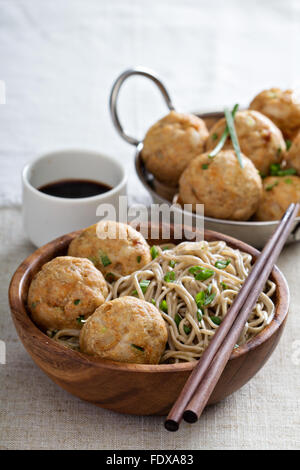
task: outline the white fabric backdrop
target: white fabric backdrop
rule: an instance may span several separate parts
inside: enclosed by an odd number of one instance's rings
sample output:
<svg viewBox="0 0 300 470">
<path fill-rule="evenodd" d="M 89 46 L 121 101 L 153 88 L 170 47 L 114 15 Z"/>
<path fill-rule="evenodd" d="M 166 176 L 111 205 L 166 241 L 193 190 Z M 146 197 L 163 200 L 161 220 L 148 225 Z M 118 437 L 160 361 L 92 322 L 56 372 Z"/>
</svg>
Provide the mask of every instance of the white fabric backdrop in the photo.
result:
<svg viewBox="0 0 300 470">
<path fill-rule="evenodd" d="M 122 159 L 129 173 L 129 192 L 134 201 L 150 201 L 136 178 L 133 168 L 133 148 L 121 140 L 114 129 L 109 116 L 108 97 L 112 82 L 121 71 L 133 65 L 141 65 L 154 69 L 165 82 L 178 110 L 213 110 L 237 102 L 246 105 L 259 90 L 273 85 L 283 87 L 298 86 L 300 74 L 299 49 L 300 2 L 296 0 L 181 0 L 146 1 L 140 0 L 0 0 L 0 79 L 6 83 L 6 105 L 0 105 L 0 324 L 0 338 L 6 340 L 8 353 L 6 366 L 0 365 L 0 448 L 153 448 L 157 449 L 212 448 L 299 448 L 299 368 L 291 360 L 291 343 L 300 338 L 297 317 L 300 298 L 295 279 L 299 279 L 299 247 L 289 247 L 281 257 L 281 264 L 290 282 L 292 293 L 291 316 L 282 342 L 269 363 L 247 386 L 221 404 L 206 411 L 200 425 L 184 426 L 180 433 L 169 435 L 163 430 L 160 418 L 139 418 L 116 415 L 81 402 L 62 391 L 36 368 L 19 343 L 8 313 L 7 289 L 10 276 L 16 267 L 33 249 L 22 232 L 19 205 L 21 200 L 20 171 L 25 162 L 44 152 L 65 148 L 86 148 L 101 151 Z M 166 111 L 157 91 L 151 83 L 138 78 L 130 80 L 121 94 L 120 107 L 122 120 L 132 134 L 142 137 L 147 127 Z"/>
</svg>

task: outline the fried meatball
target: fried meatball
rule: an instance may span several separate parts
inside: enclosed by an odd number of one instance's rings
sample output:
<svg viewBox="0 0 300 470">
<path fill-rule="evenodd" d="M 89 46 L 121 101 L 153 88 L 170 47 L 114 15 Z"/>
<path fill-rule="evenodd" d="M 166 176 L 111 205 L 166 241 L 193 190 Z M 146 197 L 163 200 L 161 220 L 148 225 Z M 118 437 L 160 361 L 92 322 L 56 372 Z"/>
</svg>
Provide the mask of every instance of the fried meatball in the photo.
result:
<svg viewBox="0 0 300 470">
<path fill-rule="evenodd" d="M 241 150 L 247 157 L 251 159 L 257 169 L 263 174 L 267 174 L 271 163 L 280 163 L 282 159 L 286 146 L 281 132 L 270 119 L 258 112 L 250 110 L 244 110 L 236 113 L 234 122 Z M 212 150 L 216 145 L 226 127 L 226 120 L 223 118 L 212 127 L 207 143 L 207 150 Z M 231 138 L 228 138 L 224 148 L 232 148 Z"/>
<path fill-rule="evenodd" d="M 300 177 L 288 175 L 290 176 L 270 176 L 264 179 L 263 184 L 263 195 L 257 211 L 255 215 L 255 218 L 260 221 L 279 220 L 283 215 L 286 210 L 291 203 L 299 202 L 300 198 Z"/>
<path fill-rule="evenodd" d="M 204 204 L 205 215 L 211 217 L 223 219 L 242 220 L 248 220 L 256 210 L 262 193 L 262 182 L 257 170 L 250 159 L 242 155 L 243 168 L 240 167 L 236 154 L 232 149 L 220 151 L 215 157 L 210 158 L 208 153 L 202 154 L 191 161 L 189 165 L 181 176 L 179 186 L 180 190 L 179 194 L 181 202 L 185 204 L 193 204 L 193 210 L 196 210 L 196 204 Z"/>
<path fill-rule="evenodd" d="M 290 89 L 284 91 L 278 88 L 273 88 L 260 92 L 252 101 L 249 108 L 259 111 L 270 118 L 281 130 L 286 138 L 293 138 L 299 129 L 300 127 L 300 94 Z"/>
<path fill-rule="evenodd" d="M 67 256 L 60 256 L 43 265 L 42 269 L 37 273 L 33 279 L 29 288 L 28 299 L 28 307 L 31 313 L 33 320 L 44 330 L 50 329 L 77 328 L 81 326 L 76 319 L 80 316 L 86 318 L 92 314 L 96 309 L 104 303 L 108 293 L 108 289 L 107 284 L 103 276 L 94 266 L 89 260 Z"/>
<path fill-rule="evenodd" d="M 151 261 L 150 249 L 142 234 L 138 232 L 133 228 L 126 224 L 112 221 L 102 221 L 97 224 L 91 226 L 82 231 L 80 235 L 73 240 L 69 246 L 68 254 L 71 256 L 81 257 L 90 259 L 99 270 L 104 274 L 115 273 L 125 276 L 141 268 Z"/>
<path fill-rule="evenodd" d="M 80 350 L 88 354 L 111 360 L 130 363 L 136 363 L 155 364 L 159 363 L 162 353 L 164 352 L 167 340 L 167 329 L 164 321 L 160 313 L 156 307 L 150 303 L 143 300 L 128 296 L 124 296 L 107 302 L 96 310 L 94 314 L 87 320 L 82 329 L 80 335 Z"/>
<path fill-rule="evenodd" d="M 297 172 L 298 175 L 300 175 L 300 132 L 298 132 L 298 133 L 293 141 L 291 146 L 285 157 L 286 163 L 288 168 L 294 168 Z"/>
<path fill-rule="evenodd" d="M 192 114 L 185 114 L 172 111 L 152 126 L 148 131 L 145 137 L 142 153 L 142 157 L 147 169 L 160 181 L 170 186 L 176 186 L 183 171 L 191 160 L 197 155 L 204 151 L 205 143 L 208 136 L 208 131 L 203 120 Z"/>
</svg>

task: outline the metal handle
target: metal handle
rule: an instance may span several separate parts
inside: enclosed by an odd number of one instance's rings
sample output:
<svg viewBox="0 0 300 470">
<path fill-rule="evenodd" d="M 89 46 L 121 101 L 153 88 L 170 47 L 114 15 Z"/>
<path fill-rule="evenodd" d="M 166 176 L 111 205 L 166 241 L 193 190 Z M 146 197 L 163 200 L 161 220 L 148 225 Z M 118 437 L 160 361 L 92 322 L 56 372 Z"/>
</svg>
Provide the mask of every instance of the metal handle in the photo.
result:
<svg viewBox="0 0 300 470">
<path fill-rule="evenodd" d="M 137 139 L 126 134 L 126 132 L 124 131 L 119 119 L 117 109 L 117 102 L 120 89 L 124 82 L 130 77 L 134 75 L 140 75 L 150 79 L 155 83 L 161 92 L 170 111 L 175 109 L 173 105 L 170 97 L 165 87 L 161 81 L 154 72 L 150 70 L 145 68 L 135 67 L 136 68 L 129 69 L 121 73 L 114 83 L 111 91 L 109 103 L 110 105 L 110 111 L 113 123 L 117 131 L 124 140 L 131 144 L 136 146 L 140 143 Z"/>
</svg>

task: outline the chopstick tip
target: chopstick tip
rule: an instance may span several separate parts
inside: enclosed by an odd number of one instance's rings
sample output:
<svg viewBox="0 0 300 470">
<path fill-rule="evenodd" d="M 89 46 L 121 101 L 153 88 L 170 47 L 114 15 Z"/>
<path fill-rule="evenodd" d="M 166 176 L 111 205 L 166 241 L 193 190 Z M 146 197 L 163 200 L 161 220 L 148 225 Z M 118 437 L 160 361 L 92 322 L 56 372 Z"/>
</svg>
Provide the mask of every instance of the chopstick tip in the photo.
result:
<svg viewBox="0 0 300 470">
<path fill-rule="evenodd" d="M 167 419 L 164 424 L 166 430 L 173 432 L 177 431 L 179 428 L 179 424 L 175 421 L 171 419 Z"/>
<path fill-rule="evenodd" d="M 185 410 L 183 414 L 183 418 L 186 422 L 190 423 L 194 423 L 198 421 L 198 417 L 196 413 L 194 411 L 190 410 Z"/>
</svg>

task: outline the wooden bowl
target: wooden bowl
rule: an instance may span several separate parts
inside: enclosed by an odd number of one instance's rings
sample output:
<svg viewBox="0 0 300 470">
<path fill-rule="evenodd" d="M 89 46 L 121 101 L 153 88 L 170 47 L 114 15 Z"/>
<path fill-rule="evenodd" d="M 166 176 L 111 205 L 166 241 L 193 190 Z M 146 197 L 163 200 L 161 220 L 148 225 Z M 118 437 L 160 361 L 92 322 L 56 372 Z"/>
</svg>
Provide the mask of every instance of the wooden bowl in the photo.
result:
<svg viewBox="0 0 300 470">
<path fill-rule="evenodd" d="M 28 288 L 33 277 L 43 264 L 55 257 L 66 254 L 69 243 L 79 232 L 73 232 L 57 239 L 40 248 L 27 258 L 18 268 L 13 276 L 9 289 L 9 299 L 12 316 L 17 332 L 26 349 L 34 361 L 53 381 L 72 394 L 82 399 L 117 412 L 141 415 L 163 415 L 167 414 L 196 363 L 188 363 L 153 365 L 128 364 L 102 360 L 71 350 L 52 340 L 33 323 L 26 308 Z M 274 350 L 282 333 L 288 312 L 289 300 L 288 286 L 281 272 L 275 266 L 271 276 L 277 286 L 274 298 L 276 309 L 272 322 L 259 334 L 246 344 L 234 350 L 228 363 L 210 399 L 209 404 L 216 403 L 240 388 L 261 368 Z M 217 232 L 205 231 L 205 240 L 223 240 L 232 247 L 248 252 L 256 258 L 258 251 L 243 242 Z M 172 239 L 173 229 L 171 226 L 171 238 L 163 241 L 177 243 L 181 241 Z M 158 244 L 161 240 L 149 240 L 149 244 Z"/>
</svg>

